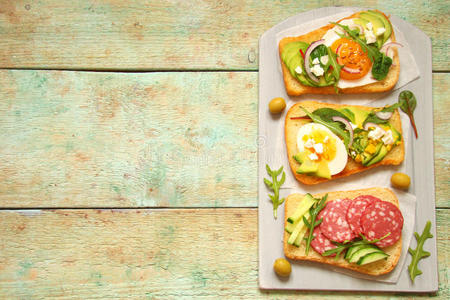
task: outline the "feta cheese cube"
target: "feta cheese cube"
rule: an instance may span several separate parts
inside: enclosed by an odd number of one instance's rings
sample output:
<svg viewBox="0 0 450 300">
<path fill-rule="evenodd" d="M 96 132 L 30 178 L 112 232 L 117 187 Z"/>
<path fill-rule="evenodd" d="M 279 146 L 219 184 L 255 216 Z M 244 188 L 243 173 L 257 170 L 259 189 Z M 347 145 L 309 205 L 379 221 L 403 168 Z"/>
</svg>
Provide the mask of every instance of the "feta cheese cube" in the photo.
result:
<svg viewBox="0 0 450 300">
<path fill-rule="evenodd" d="M 367 44 L 375 43 L 376 41 L 376 37 L 373 32 L 372 30 L 366 30 L 364 33 L 366 40 Z M 369 22 L 368 24 L 370 24 Z"/>
<path fill-rule="evenodd" d="M 319 60 L 317 57 L 311 62 L 314 64 L 319 64 Z"/>
<path fill-rule="evenodd" d="M 370 22 L 369 21 L 366 25 L 366 28 L 371 31 L 372 29 L 373 31 L 373 24 Z"/>
<path fill-rule="evenodd" d="M 378 30 L 376 32 L 376 36 L 379 36 L 383 35 L 386 30 L 385 28 L 378 28 Z"/>
<path fill-rule="evenodd" d="M 325 55 L 320 58 L 320 62 L 324 65 L 326 65 L 328 63 L 329 59 L 328 55 Z"/>
<path fill-rule="evenodd" d="M 379 127 L 374 127 L 376 128 L 368 132 L 368 138 L 373 140 L 377 140 L 383 137 L 385 133 L 385 131 Z"/>
<path fill-rule="evenodd" d="M 312 153 L 309 155 L 309 159 L 313 161 L 316 160 L 318 160 L 318 157 L 316 153 Z"/>
<path fill-rule="evenodd" d="M 324 71 L 322 67 L 318 64 L 314 65 L 311 69 L 311 71 L 314 75 L 318 76 L 322 76 L 324 73 Z"/>
<path fill-rule="evenodd" d="M 390 145 L 394 143 L 394 139 L 392 133 L 392 132 L 393 131 L 389 130 L 387 131 L 386 131 L 382 139 L 382 142 L 386 145 Z"/>
<path fill-rule="evenodd" d="M 358 127 L 356 126 L 358 125 L 356 125 L 351 122 L 350 123 L 350 124 L 353 130 Z"/>
<path fill-rule="evenodd" d="M 298 65 L 295 69 L 295 72 L 298 74 L 302 74 L 302 68 L 299 66 Z"/>
<path fill-rule="evenodd" d="M 316 153 L 321 154 L 323 153 L 324 147 L 323 149 L 323 145 L 322 143 L 318 143 L 313 146 Z"/>
<path fill-rule="evenodd" d="M 314 139 L 308 139 L 306 143 L 303 145 L 307 148 L 313 148 L 315 144 L 315 143 Z"/>
</svg>

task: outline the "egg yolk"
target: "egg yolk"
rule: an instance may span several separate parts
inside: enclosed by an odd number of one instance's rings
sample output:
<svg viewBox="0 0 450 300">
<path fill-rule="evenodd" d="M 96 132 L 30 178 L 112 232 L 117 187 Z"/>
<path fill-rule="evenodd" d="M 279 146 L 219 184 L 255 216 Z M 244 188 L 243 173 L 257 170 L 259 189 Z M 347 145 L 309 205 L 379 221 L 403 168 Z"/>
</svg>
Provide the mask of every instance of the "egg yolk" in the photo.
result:
<svg viewBox="0 0 450 300">
<path fill-rule="evenodd" d="M 308 135 L 304 135 L 302 138 L 303 142 L 306 144 L 309 139 L 313 140 L 315 144 L 322 144 L 323 148 L 322 154 L 317 152 L 313 145 L 309 147 L 305 144 L 305 148 L 311 152 L 311 153 L 315 153 L 318 157 L 319 162 L 321 160 L 330 161 L 334 159 L 336 155 L 336 143 L 335 139 L 325 132 L 319 130 L 315 130 Z"/>
</svg>

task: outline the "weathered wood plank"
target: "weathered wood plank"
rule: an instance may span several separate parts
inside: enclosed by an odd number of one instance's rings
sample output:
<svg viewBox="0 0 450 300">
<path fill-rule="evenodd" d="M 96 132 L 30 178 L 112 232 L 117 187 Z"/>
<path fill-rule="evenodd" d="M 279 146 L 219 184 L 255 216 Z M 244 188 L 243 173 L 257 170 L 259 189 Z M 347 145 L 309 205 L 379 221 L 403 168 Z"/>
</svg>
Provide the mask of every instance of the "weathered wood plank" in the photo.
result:
<svg viewBox="0 0 450 300">
<path fill-rule="evenodd" d="M 0 207 L 131 207 L 154 206 L 190 207 L 195 206 L 256 206 L 257 74 L 252 72 L 162 73 L 131 74 L 127 73 L 99 73 L 48 71 L 0 71 L 0 151 Z M 448 169 L 450 150 L 447 96 L 450 79 L 449 74 L 434 74 L 434 78 L 436 201 L 438 207 L 449 207 L 450 183 Z"/>
<path fill-rule="evenodd" d="M 258 66 L 258 38 L 265 31 L 290 16 L 319 7 L 332 6 L 351 6 L 376 7 L 389 14 L 396 15 L 417 26 L 433 39 L 433 70 L 449 70 L 450 58 L 447 50 L 450 24 L 448 16 L 449 6 L 447 1 L 435 1 L 425 4 L 421 1 L 404 1 L 400 4 L 394 1 L 376 0 L 340 1 L 329 0 L 301 1 L 178 1 L 119 1 L 115 0 L 99 1 L 69 1 L 51 0 L 45 1 L 3 0 L 0 6 L 0 68 L 92 69 L 174 70 L 185 69 L 242 69 L 256 70 Z"/>
<path fill-rule="evenodd" d="M 437 207 L 450 207 L 450 154 L 450 123 L 447 118 L 450 114 L 450 107 L 448 103 L 448 98 L 450 82 L 450 74 L 446 74 L 433 74 L 433 84 L 434 136 L 434 149 L 435 169 L 436 203 Z"/>
<path fill-rule="evenodd" d="M 178 210 L 66 210 L 44 211 L 0 211 L 0 220 L 0 298 L 19 298 L 34 299 L 51 297 L 66 298 L 145 298 L 154 299 L 183 297 L 188 298 L 197 297 L 233 299 L 266 298 L 347 299 L 350 293 L 261 292 L 257 286 L 257 209 L 204 209 Z M 449 288 L 448 278 L 450 245 L 447 233 L 450 217 L 450 210 L 437 210 L 440 284 L 439 297 L 447 300 Z M 383 295 L 363 293 L 358 298 L 379 298 Z M 417 280 L 425 280 L 426 273 Z"/>
<path fill-rule="evenodd" d="M 257 73 L 148 73 L 144 74 L 43 71 L 0 71 L 0 205 L 4 207 L 87 207 L 208 206 L 256 206 L 257 148 L 256 144 L 257 102 Z"/>
</svg>

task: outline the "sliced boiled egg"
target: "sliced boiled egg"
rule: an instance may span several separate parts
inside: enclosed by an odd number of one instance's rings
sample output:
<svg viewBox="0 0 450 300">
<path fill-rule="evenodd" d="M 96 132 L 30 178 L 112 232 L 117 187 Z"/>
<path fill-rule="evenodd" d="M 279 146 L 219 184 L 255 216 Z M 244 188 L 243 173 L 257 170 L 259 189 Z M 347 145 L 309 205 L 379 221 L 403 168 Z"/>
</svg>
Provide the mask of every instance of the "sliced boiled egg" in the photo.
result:
<svg viewBox="0 0 450 300">
<path fill-rule="evenodd" d="M 346 149 L 344 144 L 340 138 L 323 125 L 315 123 L 308 123 L 298 129 L 297 138 L 297 145 L 299 152 L 306 152 L 306 153 L 310 160 L 317 162 L 326 162 L 330 170 L 330 174 L 333 175 L 340 173 L 346 166 L 348 157 Z"/>
</svg>

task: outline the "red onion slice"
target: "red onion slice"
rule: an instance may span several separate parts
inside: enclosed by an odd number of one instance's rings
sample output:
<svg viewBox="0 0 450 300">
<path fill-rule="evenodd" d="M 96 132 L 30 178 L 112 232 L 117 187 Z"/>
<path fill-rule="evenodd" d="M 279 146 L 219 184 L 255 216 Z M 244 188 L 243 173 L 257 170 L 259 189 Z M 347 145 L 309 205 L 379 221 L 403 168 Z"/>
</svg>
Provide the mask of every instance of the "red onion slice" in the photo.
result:
<svg viewBox="0 0 450 300">
<path fill-rule="evenodd" d="M 312 80 L 317 83 L 319 82 L 319 80 L 311 71 L 309 60 L 311 54 L 314 49 L 323 44 L 324 44 L 325 40 L 323 39 L 321 39 L 310 44 L 305 53 L 304 63 L 306 72 L 311 79 Z"/>
<path fill-rule="evenodd" d="M 361 73 L 361 70 L 357 69 L 350 68 L 346 66 L 345 65 L 342 69 L 347 72 L 353 74 L 357 74 Z"/>
<path fill-rule="evenodd" d="M 374 114 L 380 119 L 385 120 L 386 120 L 390 119 L 393 113 L 394 112 L 385 112 L 379 111 Z"/>
<path fill-rule="evenodd" d="M 364 130 L 368 131 L 370 127 L 378 128 L 384 131 L 385 130 L 378 125 L 378 124 L 370 122 L 366 123 L 364 126 Z"/>
<path fill-rule="evenodd" d="M 338 116 L 334 116 L 333 115 L 332 120 L 336 122 L 340 122 L 344 124 L 347 130 L 349 131 L 350 135 L 349 143 L 348 148 L 350 148 L 352 144 L 353 140 L 353 127 L 352 127 L 350 122 L 344 118 Z"/>
<path fill-rule="evenodd" d="M 381 47 L 380 52 L 386 54 L 384 55 L 389 56 L 388 54 L 391 47 L 394 46 L 403 47 L 403 45 L 399 43 L 395 42 L 390 42 L 385 44 Z"/>
<path fill-rule="evenodd" d="M 351 30 L 355 28 L 358 28 L 359 30 L 359 35 L 362 35 L 364 32 L 364 30 L 362 26 L 358 24 L 352 24 L 350 25 L 349 26 L 349 27 Z"/>
</svg>

